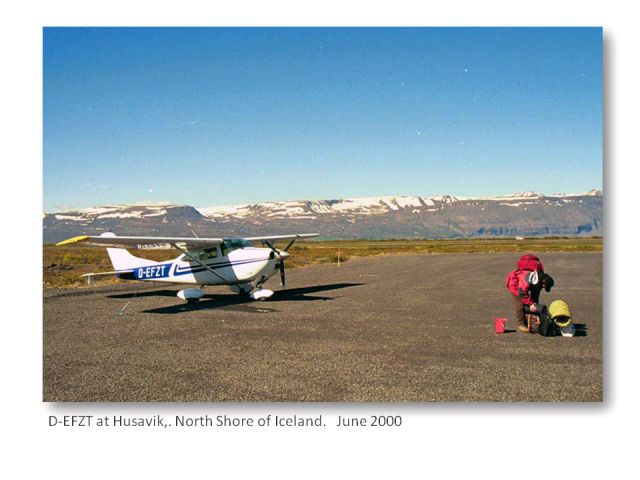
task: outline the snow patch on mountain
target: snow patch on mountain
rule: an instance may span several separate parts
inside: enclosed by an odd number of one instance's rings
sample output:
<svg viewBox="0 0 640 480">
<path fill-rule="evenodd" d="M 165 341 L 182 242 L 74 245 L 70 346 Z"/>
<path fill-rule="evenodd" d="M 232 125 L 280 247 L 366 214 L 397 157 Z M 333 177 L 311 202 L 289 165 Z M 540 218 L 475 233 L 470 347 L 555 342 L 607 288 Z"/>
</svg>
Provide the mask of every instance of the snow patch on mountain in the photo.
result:
<svg viewBox="0 0 640 480">
<path fill-rule="evenodd" d="M 241 218 L 245 217 L 250 213 L 250 209 L 251 205 L 228 205 L 226 206 L 219 206 L 203 208 L 197 208 L 200 214 L 206 217 L 211 218 L 217 218 L 221 217 L 230 216 Z"/>
<path fill-rule="evenodd" d="M 534 204 L 541 201 L 554 202 L 559 205 L 558 200 L 571 201 L 569 197 L 602 194 L 595 189 L 587 194 L 555 194 L 548 197 L 542 194 L 530 191 L 498 196 L 478 197 L 467 197 L 442 194 L 429 197 L 421 196 L 392 196 L 358 197 L 335 200 L 289 201 L 268 202 L 256 204 L 233 205 L 199 208 L 198 211 L 204 216 L 210 219 L 235 218 L 240 219 L 252 216 L 262 216 L 273 219 L 280 218 L 314 218 L 318 215 L 347 215 L 351 216 L 376 215 L 397 211 L 408 210 L 414 213 L 421 211 L 436 211 L 444 206 L 460 202 L 477 205 L 481 202 L 495 202 L 500 205 L 515 207 L 521 207 Z"/>
<path fill-rule="evenodd" d="M 351 218 L 405 211 L 414 214 L 422 212 L 434 212 L 460 202 L 469 206 L 495 205 L 524 208 L 541 202 L 554 206 L 561 206 L 576 201 L 581 201 L 586 196 L 602 196 L 602 191 L 595 189 L 583 194 L 559 193 L 546 196 L 532 191 L 504 195 L 481 197 L 466 197 L 443 194 L 432 196 L 385 196 L 359 197 L 331 200 L 308 200 L 276 201 L 252 204 L 216 206 L 192 209 L 186 206 L 163 203 L 156 204 L 110 205 L 72 210 L 59 211 L 49 215 L 60 221 L 83 222 L 105 219 L 141 219 L 159 217 L 164 217 L 183 208 L 188 208 L 210 220 L 243 219 L 247 218 L 282 219 L 315 219 L 321 216 L 344 216 Z"/>
</svg>

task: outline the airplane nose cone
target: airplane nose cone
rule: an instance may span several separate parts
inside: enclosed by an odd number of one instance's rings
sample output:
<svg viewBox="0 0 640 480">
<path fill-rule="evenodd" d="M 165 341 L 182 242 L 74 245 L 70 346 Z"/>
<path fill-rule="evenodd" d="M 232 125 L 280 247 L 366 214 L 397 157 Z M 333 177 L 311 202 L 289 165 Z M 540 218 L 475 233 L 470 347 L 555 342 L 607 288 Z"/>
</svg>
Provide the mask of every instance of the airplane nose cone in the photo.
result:
<svg viewBox="0 0 640 480">
<path fill-rule="evenodd" d="M 279 250 L 278 257 L 283 260 L 289 257 L 289 253 L 284 251 L 280 251 Z"/>
</svg>

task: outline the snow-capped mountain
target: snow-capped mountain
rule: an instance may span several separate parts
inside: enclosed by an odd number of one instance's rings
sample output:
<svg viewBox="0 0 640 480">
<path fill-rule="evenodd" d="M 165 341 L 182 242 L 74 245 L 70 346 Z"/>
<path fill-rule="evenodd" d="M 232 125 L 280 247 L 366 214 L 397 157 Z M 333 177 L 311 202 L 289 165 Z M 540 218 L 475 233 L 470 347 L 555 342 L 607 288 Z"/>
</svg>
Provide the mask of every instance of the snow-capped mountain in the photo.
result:
<svg viewBox="0 0 640 480">
<path fill-rule="evenodd" d="M 600 235 L 602 227 L 602 193 L 598 190 L 580 194 L 559 193 L 550 195 L 528 192 L 486 197 L 466 197 L 447 195 L 427 196 L 388 196 L 353 198 L 330 200 L 302 200 L 197 208 L 184 205 L 110 205 L 91 208 L 61 211 L 45 214 L 43 221 L 45 243 L 54 242 L 70 236 L 82 234 L 98 234 L 111 229 L 120 234 L 161 235 L 238 236 L 273 233 L 316 231 L 326 238 L 390 238 L 541 235 Z"/>
<path fill-rule="evenodd" d="M 165 223 L 171 220 L 190 218 L 200 219 L 201 215 L 192 207 L 186 206 L 165 204 L 161 205 L 139 205 L 108 205 L 99 207 L 60 211 L 45 215 L 45 220 L 52 217 L 56 220 L 75 222 L 81 225 L 100 220 L 139 219 L 151 219 Z"/>
<path fill-rule="evenodd" d="M 378 215 L 408 209 L 415 213 L 423 211 L 437 211 L 445 205 L 450 205 L 455 203 L 472 204 L 480 202 L 499 202 L 503 205 L 514 206 L 519 206 L 536 203 L 541 200 L 550 205 L 572 203 L 576 198 L 579 203 L 581 197 L 588 196 L 601 196 L 601 192 L 597 189 L 583 194 L 556 194 L 548 196 L 533 192 L 525 192 L 502 196 L 480 197 L 465 197 L 446 195 L 441 195 L 429 197 L 415 196 L 386 196 L 351 198 L 336 200 L 311 200 L 268 202 L 257 204 L 234 205 L 198 208 L 199 213 L 212 220 L 233 218 L 238 219 L 246 218 L 259 214 L 271 218 L 314 219 L 326 214 L 355 216 L 368 215 Z"/>
<path fill-rule="evenodd" d="M 377 215 L 408 208 L 414 208 L 435 207 L 435 200 L 442 201 L 440 197 L 427 198 L 423 197 L 395 196 L 381 196 L 379 197 L 366 197 L 335 200 L 295 201 L 269 202 L 253 205 L 228 206 L 203 208 L 197 209 L 205 216 L 212 219 L 228 217 L 243 218 L 253 215 L 258 210 L 264 212 L 267 216 L 283 218 L 307 218 L 316 219 L 318 215 L 333 214 L 364 215 Z"/>
</svg>

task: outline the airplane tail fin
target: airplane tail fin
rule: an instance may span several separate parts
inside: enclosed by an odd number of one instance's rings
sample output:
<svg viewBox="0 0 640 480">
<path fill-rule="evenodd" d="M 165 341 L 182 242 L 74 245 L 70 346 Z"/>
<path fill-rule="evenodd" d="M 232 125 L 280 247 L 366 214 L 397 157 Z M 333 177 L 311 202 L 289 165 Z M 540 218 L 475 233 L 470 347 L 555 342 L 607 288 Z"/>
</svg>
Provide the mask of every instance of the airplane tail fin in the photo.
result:
<svg viewBox="0 0 640 480">
<path fill-rule="evenodd" d="M 109 256 L 115 271 L 134 269 L 136 268 L 153 265 L 160 263 L 154 261 L 136 257 L 124 248 L 107 248 L 107 252 Z"/>
</svg>

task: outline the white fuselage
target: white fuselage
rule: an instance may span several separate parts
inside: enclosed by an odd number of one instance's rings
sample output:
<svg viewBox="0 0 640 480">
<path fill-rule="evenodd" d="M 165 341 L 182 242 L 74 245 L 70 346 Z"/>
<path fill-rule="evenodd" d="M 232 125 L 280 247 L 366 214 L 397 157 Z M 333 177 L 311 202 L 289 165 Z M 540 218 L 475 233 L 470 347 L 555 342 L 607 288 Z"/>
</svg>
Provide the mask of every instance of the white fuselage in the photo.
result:
<svg viewBox="0 0 640 480">
<path fill-rule="evenodd" d="M 267 248 L 245 247 L 233 250 L 223 256 L 219 248 L 210 256 L 189 252 L 189 254 L 197 258 L 198 262 L 186 255 L 181 255 L 176 259 L 164 262 L 154 262 L 146 261 L 144 265 L 132 268 L 133 273 L 119 275 L 123 278 L 130 278 L 136 280 L 185 284 L 210 285 L 235 285 L 249 283 L 256 281 L 262 283 L 275 274 L 278 270 L 278 264 L 279 260 L 271 249 Z M 288 256 L 284 252 L 282 256 Z"/>
</svg>

